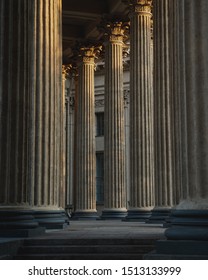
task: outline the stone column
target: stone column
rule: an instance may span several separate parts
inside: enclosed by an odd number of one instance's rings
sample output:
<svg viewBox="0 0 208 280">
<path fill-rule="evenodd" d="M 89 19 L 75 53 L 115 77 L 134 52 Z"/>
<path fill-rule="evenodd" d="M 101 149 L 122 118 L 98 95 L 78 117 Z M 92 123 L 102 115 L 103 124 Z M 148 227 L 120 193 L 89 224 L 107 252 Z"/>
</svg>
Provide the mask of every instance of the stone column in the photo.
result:
<svg viewBox="0 0 208 280">
<path fill-rule="evenodd" d="M 174 138 L 176 131 L 175 133 L 174 119 L 176 119 L 176 110 L 174 116 L 174 95 L 176 95 L 176 91 L 173 92 L 171 85 L 171 65 L 170 60 L 171 50 L 170 37 L 169 35 L 172 31 L 169 25 L 170 13 L 169 4 L 170 0 L 155 0 L 153 8 L 154 29 L 154 108 L 154 114 L 155 164 L 155 207 L 152 212 L 152 216 L 150 217 L 149 222 L 156 223 L 163 223 L 170 213 L 170 209 L 176 204 L 176 184 L 178 184 L 175 179 L 175 144 Z"/>
<path fill-rule="evenodd" d="M 130 206 L 128 212 L 127 220 L 144 220 L 150 216 L 151 212 L 150 212 L 154 205 L 154 157 L 153 128 L 153 101 L 152 78 L 151 39 L 151 8 L 152 0 L 130 0 L 128 1 L 123 1 L 130 4 L 130 44 L 131 48 L 130 53 L 130 126 L 130 154 L 131 186 L 130 184 L 131 191 Z"/>
<path fill-rule="evenodd" d="M 208 144 L 208 116 L 207 112 L 208 104 L 208 97 L 207 93 L 208 83 L 208 57 L 207 53 L 208 43 L 208 2 L 205 0 L 194 1 L 190 0 L 178 0 L 171 3 L 171 12 L 174 16 L 173 29 L 178 63 L 175 66 L 175 70 L 179 71 L 177 79 L 181 106 L 181 138 L 182 160 L 182 184 L 181 201 L 172 213 L 171 226 L 165 233 L 168 240 L 163 242 L 159 242 L 157 249 L 157 254 L 163 254 L 163 259 L 168 258 L 171 254 L 171 259 L 207 259 L 208 237 L 207 231 L 208 221 L 208 152 L 207 148 Z"/>
<path fill-rule="evenodd" d="M 77 219 L 97 218 L 96 203 L 96 185 L 95 181 L 96 177 L 95 158 L 95 139 L 94 130 L 95 124 L 94 101 L 94 72 L 95 64 L 94 62 L 98 49 L 94 47 L 84 47 L 79 50 L 80 60 L 78 64 L 78 94 L 77 98 L 76 127 L 76 149 L 75 153 L 76 159 L 76 200 L 74 218 Z"/>
<path fill-rule="evenodd" d="M 31 234 L 27 229 L 27 224 L 24 219 L 22 223 L 15 220 L 21 221 L 21 214 L 29 210 L 40 224 L 49 227 L 60 227 L 64 224 L 63 213 L 59 206 L 60 175 L 58 162 L 61 154 L 57 152 L 60 146 L 60 132 L 57 128 L 57 124 L 60 114 L 60 110 L 61 82 L 61 61 L 62 57 L 61 48 L 61 1 L 57 0 L 55 4 L 51 0 L 41 1 L 9 1 L 3 0 L 0 4 L 0 105 L 0 142 L 1 146 L 0 157 L 0 175 L 1 179 L 0 198 L 0 221 L 2 232 L 13 227 L 17 229 L 16 234 Z"/>
<path fill-rule="evenodd" d="M 125 173 L 125 138 L 124 115 L 123 79 L 123 49 L 124 45 L 123 40 L 126 27 L 122 22 L 110 22 L 106 24 L 106 29 L 107 39 L 105 43 L 105 95 L 104 120 L 105 124 L 104 131 L 105 135 L 104 144 L 104 209 L 102 213 L 102 219 L 120 219 L 126 216 L 127 211 L 126 208 L 126 196 Z"/>
</svg>

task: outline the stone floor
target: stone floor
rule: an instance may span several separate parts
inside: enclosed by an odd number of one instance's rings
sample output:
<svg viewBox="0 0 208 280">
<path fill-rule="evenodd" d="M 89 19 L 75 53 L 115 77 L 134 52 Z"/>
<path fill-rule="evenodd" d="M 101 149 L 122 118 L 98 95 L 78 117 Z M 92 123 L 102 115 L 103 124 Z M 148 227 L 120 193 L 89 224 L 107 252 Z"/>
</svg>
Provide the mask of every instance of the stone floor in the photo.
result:
<svg viewBox="0 0 208 280">
<path fill-rule="evenodd" d="M 67 240 L 67 243 L 76 244 L 102 244 L 103 242 L 106 244 L 130 244 L 133 242 L 141 242 L 137 240 L 146 240 L 148 244 L 152 242 L 152 240 L 164 239 L 164 234 L 165 228 L 161 225 L 147 224 L 139 222 L 126 222 L 110 220 L 84 221 L 70 221 L 70 225 L 63 230 L 47 230 L 45 234 L 35 237 L 36 243 L 39 244 L 38 239 L 42 243 L 41 241 L 46 240 L 50 243 L 53 239 L 53 244 L 60 243 L 62 239 L 62 241 Z M 6 259 L 16 255 L 19 248 L 23 245 L 24 239 L 18 238 L 0 238 L 0 259 Z M 71 242 L 72 240 L 76 240 L 76 243 Z M 109 242 L 107 241 L 109 238 Z"/>
<path fill-rule="evenodd" d="M 164 233 L 165 229 L 162 225 L 148 224 L 143 223 L 139 222 L 127 222 L 108 220 L 103 221 L 98 220 L 96 221 L 70 221 L 70 226 L 65 229 L 61 231 L 50 230 L 44 235 L 38 238 L 49 238 L 47 237 L 61 238 L 59 237 L 66 238 L 74 239 L 83 238 L 119 238 L 117 239 L 124 238 L 130 239 L 137 238 L 146 238 L 150 239 L 155 238 L 164 238 Z"/>
<path fill-rule="evenodd" d="M 126 222 L 110 220 L 82 221 L 75 221 L 71 220 L 70 225 L 63 230 L 47 230 L 45 235 L 41 236 L 37 238 L 49 238 L 47 237 L 62 238 L 76 239 L 83 238 L 119 238 L 117 239 L 124 238 L 130 239 L 137 238 L 146 238 L 150 239 L 154 238 L 158 239 L 159 238 L 164 238 L 164 234 L 165 228 L 163 228 L 162 224 L 148 224 L 140 222 Z M 0 238 L 0 244 L 15 239 L 13 238 Z"/>
</svg>

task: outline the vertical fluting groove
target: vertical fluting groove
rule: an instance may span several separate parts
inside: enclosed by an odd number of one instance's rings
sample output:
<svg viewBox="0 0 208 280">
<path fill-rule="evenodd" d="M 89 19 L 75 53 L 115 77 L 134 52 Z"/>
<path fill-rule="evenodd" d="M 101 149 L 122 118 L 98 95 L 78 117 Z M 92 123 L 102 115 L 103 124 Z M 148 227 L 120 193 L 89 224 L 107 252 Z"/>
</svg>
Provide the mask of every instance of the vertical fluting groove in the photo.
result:
<svg viewBox="0 0 208 280">
<path fill-rule="evenodd" d="M 20 110 L 19 106 L 21 106 L 22 105 L 18 104 L 18 100 L 20 99 L 20 94 L 19 90 L 20 90 L 19 86 L 20 78 L 20 63 L 21 37 L 21 33 L 22 33 L 20 24 L 22 19 L 21 16 L 17 17 L 17 31 L 15 40 L 17 45 L 17 55 L 16 53 L 17 58 L 16 73 L 15 78 L 16 76 L 16 82 L 13 76 L 13 81 L 15 81 L 15 84 L 17 89 L 16 96 L 17 104 L 16 106 L 14 105 L 16 108 L 16 121 L 14 129 L 15 135 L 15 142 L 14 149 L 13 153 L 14 155 L 15 171 L 15 176 L 13 177 L 14 181 L 14 194 L 12 194 L 13 199 L 16 204 L 18 200 L 18 196 L 21 191 L 21 185 L 19 190 L 18 191 L 19 180 L 18 175 L 18 171 L 19 165 L 21 169 L 21 166 L 18 161 L 19 155 L 19 151 L 18 146 L 19 142 L 20 122 Z M 21 2 L 16 2 L 17 5 L 16 10 L 19 12 L 16 14 L 20 15 L 20 12 L 21 6 Z M 15 113 L 14 111 L 13 114 Z"/>
<path fill-rule="evenodd" d="M 59 114 L 57 113 L 59 109 L 58 106 L 58 101 L 57 82 L 57 76 L 55 76 L 54 79 L 54 112 L 56 112 L 54 118 L 54 185 L 55 183 L 53 190 L 53 202 L 58 200 L 57 190 L 57 186 L 59 186 L 58 169 L 59 163 L 58 156 L 58 142 L 59 134 L 58 136 L 59 118 Z M 52 5 L 53 5 L 53 28 L 55 32 L 54 31 L 53 38 L 53 51 L 54 49 L 53 61 L 54 73 L 57 73 L 57 48 L 56 44 L 57 38 L 57 25 L 56 27 L 57 22 L 57 18 L 55 8 L 57 8 L 55 1 Z"/>
<path fill-rule="evenodd" d="M 59 98 L 60 106 L 59 104 L 60 120 L 59 126 L 60 144 L 60 152 L 59 150 L 60 163 L 59 172 L 60 170 L 59 177 L 60 177 L 59 182 L 60 186 L 59 187 L 59 204 L 61 207 L 65 207 L 65 188 L 64 179 L 65 181 L 64 172 L 65 172 L 64 167 L 64 96 L 62 90 L 59 94 Z M 58 73 L 57 71 L 58 79 L 58 90 L 62 89 L 62 39 L 61 41 L 62 35 L 62 23 L 61 12 L 62 8 L 61 3 L 63 2 L 59 0 L 57 6 L 58 11 L 57 15 L 57 19 L 58 33 L 56 34 L 59 34 L 58 39 L 57 45 L 58 57 Z"/>
<path fill-rule="evenodd" d="M 148 208 L 153 206 L 153 199 L 152 192 L 154 191 L 153 178 L 154 169 L 153 156 L 153 127 L 152 123 L 153 119 L 153 95 L 151 83 L 152 83 L 151 54 L 150 17 L 151 13 L 146 13 L 132 12 L 131 15 L 131 46 L 130 90 L 130 142 L 131 185 L 130 208 Z"/>
<path fill-rule="evenodd" d="M 49 143 L 48 139 L 49 131 L 49 72 L 48 70 L 50 69 L 49 62 L 49 29 L 50 31 L 49 22 L 49 0 L 46 0 L 45 3 L 44 15 L 45 14 L 44 20 L 44 24 L 45 42 L 43 55 L 44 61 L 43 60 L 44 70 L 44 75 L 43 75 L 45 83 L 44 84 L 43 97 L 42 95 L 44 107 L 43 108 L 43 144 L 44 148 L 43 153 L 43 168 L 42 172 L 43 172 L 42 182 L 43 186 L 42 191 L 42 204 L 45 205 L 49 205 L 48 194 L 49 174 L 48 176 L 49 152 Z"/>
<path fill-rule="evenodd" d="M 28 166 L 29 156 L 29 130 L 28 128 L 30 119 L 27 117 L 27 113 L 29 106 L 29 98 L 28 91 L 30 90 L 29 85 L 29 79 L 30 75 L 29 68 L 30 67 L 28 54 L 29 44 L 28 23 L 29 5 L 28 1 L 24 0 L 23 8 L 24 12 L 27 16 L 22 16 L 23 20 L 22 27 L 23 33 L 21 43 L 22 41 L 22 46 L 24 61 L 21 60 L 22 64 L 21 66 L 24 70 L 23 75 L 20 75 L 21 80 L 19 85 L 24 85 L 22 91 L 23 95 L 21 107 L 22 129 L 22 134 L 20 135 L 19 148 L 20 152 L 22 145 L 21 139 L 26 139 L 24 142 L 24 149 L 23 154 L 21 160 L 22 170 L 20 166 L 19 173 L 22 181 L 21 198 L 22 198 L 21 203 L 26 202 L 27 204 L 31 202 L 29 197 L 30 191 L 31 186 L 28 186 L 28 179 L 29 177 Z M 28 104 L 28 107 L 26 108 L 25 104 Z"/>
<path fill-rule="evenodd" d="M 31 93 L 30 97 L 29 98 L 29 109 L 27 113 L 27 117 L 29 118 L 28 128 L 29 134 L 29 155 L 28 176 L 28 184 L 30 187 L 29 192 L 29 196 L 30 198 L 29 203 L 34 206 L 35 197 L 35 195 L 36 197 L 34 185 L 35 187 L 35 137 L 36 131 L 34 125 L 36 122 L 35 108 L 36 100 L 36 82 L 34 78 L 32 77 L 36 77 L 36 68 L 37 44 L 36 40 L 37 32 L 37 24 L 36 20 L 37 14 L 37 2 L 34 1 L 29 3 L 30 4 L 29 9 L 30 9 L 30 13 L 28 19 L 28 25 L 29 23 L 29 17 L 31 17 L 32 21 L 31 30 L 28 30 L 31 32 L 31 36 L 29 42 L 29 48 L 31 60 L 31 61 L 28 62 L 31 64 L 30 69 L 30 73 L 29 80 L 31 81 L 29 84 L 29 89 Z"/>
<path fill-rule="evenodd" d="M 0 139 L 0 143 L 2 143 L 2 129 L 1 129 L 3 124 L 2 121 L 3 116 L 2 112 L 3 96 L 3 84 L 1 81 L 3 81 L 3 69 L 2 64 L 3 66 L 4 51 L 3 44 L 3 40 L 0 40 Z M 4 34 L 4 12 L 5 0 L 2 0 L 0 3 L 0 38 L 3 38 Z M 2 176 L 1 176 L 3 168 L 2 150 L 0 146 L 0 175 L 2 179 L 2 184 L 4 184 L 4 182 Z M 1 187 L 0 189 L 0 203 L 4 203 L 4 189 L 3 191 Z M 5 188 L 6 190 L 6 185 Z"/>
<path fill-rule="evenodd" d="M 23 92 L 23 96 L 21 96 L 20 91 L 20 86 L 21 80 L 20 76 L 21 63 L 24 63 L 24 55 L 21 59 L 21 51 L 22 47 L 24 50 L 24 44 L 23 46 L 24 40 L 24 20 L 22 16 L 19 16 L 18 21 L 18 30 L 17 35 L 18 33 L 17 44 L 18 51 L 17 58 L 17 68 L 16 75 L 17 81 L 16 85 L 18 89 L 17 98 L 17 100 L 21 100 L 17 106 L 17 122 L 19 122 L 15 125 L 16 133 L 16 147 L 17 151 L 14 152 L 15 156 L 15 158 L 14 163 L 16 167 L 15 174 L 14 178 L 16 183 L 14 184 L 15 192 L 14 203 L 18 203 L 18 201 L 24 202 L 24 200 L 22 200 L 22 193 L 23 187 L 22 174 L 20 174 L 18 170 L 19 168 L 24 170 L 24 166 L 22 164 L 22 159 L 24 155 L 25 150 L 25 146 L 22 152 L 20 148 L 19 150 L 20 142 L 20 137 L 22 137 L 22 130 L 23 126 L 22 115 L 23 110 L 22 107 L 24 103 L 24 90 Z M 18 15 L 21 15 L 21 10 L 23 9 L 24 11 L 24 1 L 20 2 L 22 3 L 18 3 L 17 12 L 18 10 Z M 24 71 L 22 75 L 24 76 Z"/>
<path fill-rule="evenodd" d="M 11 185 L 12 181 L 12 158 L 11 160 L 12 154 L 11 138 L 12 128 L 12 120 L 11 115 L 12 107 L 11 109 L 12 103 L 12 85 L 10 81 L 12 80 L 12 67 L 14 67 L 12 57 L 12 53 L 14 45 L 13 36 L 13 9 L 14 9 L 13 5 L 14 5 L 13 1 L 9 1 L 9 14 L 8 12 L 9 18 L 9 31 L 8 29 L 9 35 L 9 43 L 10 41 L 8 48 L 8 81 L 7 79 L 8 87 L 7 112 L 7 117 L 6 115 L 7 123 L 6 141 L 7 145 L 7 156 L 6 160 L 7 164 L 6 175 L 7 195 L 7 202 L 10 203 L 11 193 L 12 191 L 9 186 Z"/>
<path fill-rule="evenodd" d="M 4 49 L 3 40 L 0 40 L 0 142 L 1 144 L 3 139 L 2 134 L 2 130 L 1 128 L 3 124 L 3 113 L 2 109 L 3 99 L 3 71 L 4 53 Z M 4 34 L 5 25 L 4 20 L 4 14 L 5 0 L 2 0 L 0 3 L 0 38 L 3 38 Z M 1 175 L 1 170 L 3 170 L 3 161 L 2 156 L 3 152 L 1 148 L 0 149 L 0 173 Z M 0 191 L 0 203 L 3 202 L 4 202 L 4 195 L 2 191 Z M 2 179 L 2 184 L 4 184 L 4 182 Z M 6 190 L 6 187 L 5 188 Z"/>
<path fill-rule="evenodd" d="M 35 155 L 35 191 L 36 189 L 35 198 L 35 205 L 40 206 L 41 204 L 41 176 L 42 164 L 43 164 L 41 159 L 42 153 L 42 118 L 43 114 L 42 110 L 43 104 L 41 99 L 43 92 L 43 83 L 42 79 L 43 75 L 43 49 L 42 51 L 43 43 L 43 24 L 42 20 L 43 14 L 43 5 L 42 1 L 38 1 L 37 4 L 37 33 L 39 34 L 37 38 L 37 63 L 36 74 L 37 80 L 36 97 L 36 113 L 35 111 L 36 119 L 36 136 L 35 143 L 36 141 L 35 148 L 36 146 Z"/>
<path fill-rule="evenodd" d="M 51 148 L 49 153 L 50 155 L 50 175 L 49 179 L 50 183 L 49 190 L 50 201 L 49 205 L 53 205 L 55 200 L 54 188 L 53 187 L 55 183 L 56 185 L 55 178 L 55 150 L 56 152 L 55 143 L 55 91 L 56 93 L 55 86 L 55 79 L 54 75 L 55 71 L 54 54 L 55 53 L 54 44 L 54 36 L 53 32 L 54 26 L 54 20 L 53 22 L 54 16 L 54 5 L 53 1 L 50 0 L 50 36 L 51 34 L 50 41 L 50 113 L 51 111 L 50 118 L 50 146 Z"/>
</svg>

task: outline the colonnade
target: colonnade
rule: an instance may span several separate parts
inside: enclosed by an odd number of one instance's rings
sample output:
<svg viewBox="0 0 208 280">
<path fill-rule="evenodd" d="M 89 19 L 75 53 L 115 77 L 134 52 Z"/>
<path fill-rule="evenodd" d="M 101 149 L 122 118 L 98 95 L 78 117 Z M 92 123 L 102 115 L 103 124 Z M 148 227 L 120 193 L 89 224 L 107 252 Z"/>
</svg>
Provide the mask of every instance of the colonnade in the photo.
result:
<svg viewBox="0 0 208 280">
<path fill-rule="evenodd" d="M 185 238 L 207 239 L 203 225 L 207 223 L 208 193 L 207 182 L 208 153 L 207 146 L 208 124 L 207 113 L 208 63 L 206 51 L 208 46 L 207 0 L 194 1 L 190 0 L 154 0 L 153 7 L 154 30 L 153 35 L 154 57 L 151 50 L 151 34 L 152 0 L 123 0 L 129 8 L 130 22 L 130 169 L 130 206 L 126 206 L 125 163 L 125 134 L 123 88 L 123 73 L 122 56 L 128 24 L 124 21 L 112 18 L 105 21 L 105 85 L 105 151 L 104 155 L 105 197 L 104 208 L 101 219 L 121 219 L 143 221 L 147 219 L 151 222 L 162 222 L 174 206 L 172 226 L 166 233 L 169 239 Z M 1 181 L 0 194 L 0 235 L 9 235 L 14 228 L 17 234 L 25 236 L 42 232 L 43 228 L 63 227 L 66 222 L 63 208 L 72 202 L 70 195 L 75 203 L 74 219 L 98 218 L 96 210 L 94 112 L 94 72 L 95 62 L 101 48 L 95 44 L 79 44 L 78 52 L 75 100 L 75 113 L 74 128 L 69 122 L 70 102 L 65 100 L 64 78 L 62 81 L 61 25 L 61 1 L 46 0 L 42 1 L 10 1 L 2 0 L 0 4 L 0 174 Z M 69 155 L 75 163 L 73 180 L 74 192 L 70 193 L 68 171 L 71 167 L 67 147 L 74 144 L 74 155 Z M 180 231 L 178 225 L 183 225 L 185 231 Z M 196 224 L 199 217 L 202 224 Z M 74 129 L 75 138 L 71 140 Z M 64 133 L 65 126 L 67 138 Z"/>
</svg>

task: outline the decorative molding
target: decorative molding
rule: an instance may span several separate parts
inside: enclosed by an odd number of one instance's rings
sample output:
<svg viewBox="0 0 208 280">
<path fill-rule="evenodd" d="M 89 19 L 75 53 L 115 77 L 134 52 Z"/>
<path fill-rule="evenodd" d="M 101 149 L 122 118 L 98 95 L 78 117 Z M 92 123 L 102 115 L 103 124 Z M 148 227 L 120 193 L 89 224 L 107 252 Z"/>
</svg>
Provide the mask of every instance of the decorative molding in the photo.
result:
<svg viewBox="0 0 208 280">
<path fill-rule="evenodd" d="M 95 100 L 95 107 L 104 107 L 105 101 L 104 103 L 104 99 L 100 99 L 102 100 Z"/>
<path fill-rule="evenodd" d="M 128 107 L 129 102 L 130 103 L 129 99 L 129 95 L 130 91 L 129 89 L 125 89 L 123 93 L 124 103 L 124 107 Z M 99 99 L 101 100 L 95 100 L 95 105 L 96 109 L 98 107 L 104 107 L 105 102 L 104 99 Z"/>
</svg>

